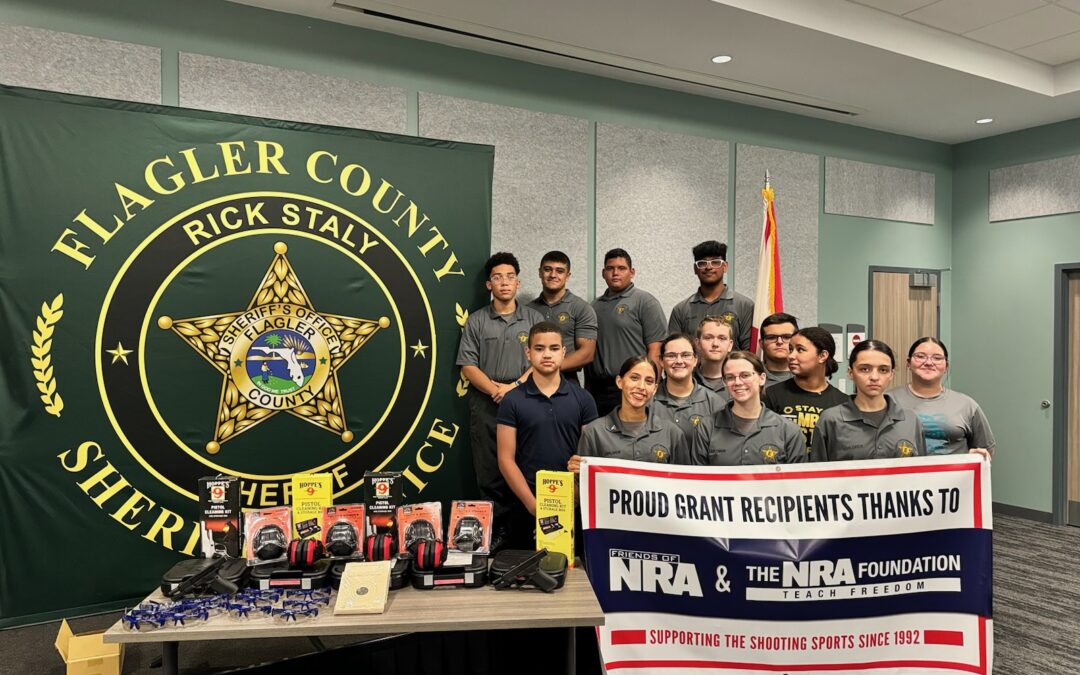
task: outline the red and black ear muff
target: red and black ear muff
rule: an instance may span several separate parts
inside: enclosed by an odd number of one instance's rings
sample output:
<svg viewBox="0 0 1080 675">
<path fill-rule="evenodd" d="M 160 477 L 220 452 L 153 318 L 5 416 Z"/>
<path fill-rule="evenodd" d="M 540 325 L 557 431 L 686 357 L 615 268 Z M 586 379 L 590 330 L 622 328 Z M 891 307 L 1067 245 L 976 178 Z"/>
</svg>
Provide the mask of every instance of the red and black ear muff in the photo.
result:
<svg viewBox="0 0 1080 675">
<path fill-rule="evenodd" d="M 315 539 L 295 539 L 289 542 L 287 551 L 287 555 L 290 566 L 303 569 L 312 567 L 319 560 L 325 557 L 325 550 L 322 541 Z"/>
<path fill-rule="evenodd" d="M 434 570 L 442 566 L 446 559 L 447 553 L 446 547 L 443 541 L 430 538 L 423 538 L 415 541 L 412 547 L 412 551 L 414 555 L 414 563 L 418 570 L 429 571 Z"/>
<path fill-rule="evenodd" d="M 370 561 L 389 560 L 397 553 L 397 544 L 396 537 L 390 533 L 381 533 L 367 536 L 365 544 L 365 558 Z"/>
</svg>

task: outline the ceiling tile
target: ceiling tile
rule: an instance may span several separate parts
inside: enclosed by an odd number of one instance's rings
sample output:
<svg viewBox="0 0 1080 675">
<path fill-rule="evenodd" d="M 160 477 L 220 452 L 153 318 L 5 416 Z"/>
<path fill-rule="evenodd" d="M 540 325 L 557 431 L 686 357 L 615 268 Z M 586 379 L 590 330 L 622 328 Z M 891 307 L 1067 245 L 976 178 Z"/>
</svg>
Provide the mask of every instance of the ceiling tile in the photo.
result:
<svg viewBox="0 0 1080 675">
<path fill-rule="evenodd" d="M 906 14 L 905 18 L 953 33 L 962 34 L 1047 5 L 1044 0 L 940 0 L 940 1 Z"/>
<path fill-rule="evenodd" d="M 938 0 L 852 0 L 856 3 L 899 15 L 905 14 L 916 9 L 932 4 Z"/>
<path fill-rule="evenodd" d="M 1021 49 L 1015 53 L 1046 64 L 1054 66 L 1080 59 L 1080 32 L 1072 33 Z"/>
<path fill-rule="evenodd" d="M 1080 15 L 1054 5 L 1049 5 L 996 23 L 966 34 L 970 38 L 1011 51 L 1030 46 L 1080 30 Z"/>
<path fill-rule="evenodd" d="M 1059 5 L 1072 11 L 1080 13 L 1080 0 L 1054 0 L 1055 4 Z"/>
</svg>

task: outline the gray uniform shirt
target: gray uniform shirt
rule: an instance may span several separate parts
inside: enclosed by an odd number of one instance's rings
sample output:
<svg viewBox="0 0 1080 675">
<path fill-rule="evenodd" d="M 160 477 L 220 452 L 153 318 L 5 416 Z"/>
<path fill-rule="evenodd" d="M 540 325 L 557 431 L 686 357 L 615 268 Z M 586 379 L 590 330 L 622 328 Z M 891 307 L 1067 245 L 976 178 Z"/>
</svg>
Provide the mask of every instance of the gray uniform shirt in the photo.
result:
<svg viewBox="0 0 1080 675">
<path fill-rule="evenodd" d="M 521 376 L 529 365 L 524 352 L 532 325 L 544 319 L 538 312 L 518 302 L 514 312 L 503 316 L 496 312 L 493 304 L 470 313 L 465 325 L 460 342 L 456 364 L 460 366 L 476 366 L 493 381 L 507 383 Z"/>
<path fill-rule="evenodd" d="M 626 289 L 613 295 L 610 289 L 591 303 L 597 317 L 598 329 L 596 354 L 588 372 L 601 377 L 615 377 L 624 362 L 630 357 L 646 355 L 648 343 L 663 341 L 667 334 L 661 306 L 654 296 L 630 284 Z"/>
<path fill-rule="evenodd" d="M 701 463 L 721 466 L 793 463 L 806 461 L 805 440 L 799 427 L 764 406 L 758 418 L 747 433 L 739 431 L 731 404 L 721 409 L 714 418 L 707 444 L 706 454 Z"/>
<path fill-rule="evenodd" d="M 766 369 L 766 387 L 782 382 L 791 378 L 794 375 L 789 371 L 776 372 Z"/>
<path fill-rule="evenodd" d="M 683 399 L 676 399 L 668 393 L 666 381 L 659 385 L 653 400 L 653 407 L 657 415 L 662 415 L 676 423 L 683 432 L 692 451 L 698 456 L 705 449 L 701 447 L 708 434 L 702 434 L 700 430 L 708 428 L 715 414 L 725 406 L 725 402 L 713 391 L 696 383 L 690 395 Z"/>
<path fill-rule="evenodd" d="M 816 462 L 829 461 L 895 458 L 927 455 L 923 428 L 917 416 L 901 407 L 889 394 L 885 394 L 887 405 L 886 414 L 880 426 L 876 427 L 865 419 L 863 413 L 855 405 L 853 400 L 822 412 L 815 428 L 811 451 L 811 460 Z"/>
<path fill-rule="evenodd" d="M 728 320 L 732 325 L 733 339 L 737 349 L 745 350 L 749 349 L 753 324 L 754 302 L 746 296 L 735 292 L 728 285 L 720 296 L 713 302 L 706 301 L 701 295 L 700 290 L 674 307 L 669 318 L 668 326 L 669 332 L 680 332 L 695 336 L 700 321 L 707 316 L 719 316 Z"/>
<path fill-rule="evenodd" d="M 967 395 L 944 388 L 938 395 L 928 398 L 917 397 L 908 387 L 904 386 L 888 392 L 900 406 L 914 412 L 922 423 L 928 454 L 933 455 L 967 453 L 970 448 L 979 447 L 992 451 L 996 443 L 986 416 L 976 402 Z"/>
<path fill-rule="evenodd" d="M 732 400 L 731 398 L 722 377 L 714 379 L 708 378 L 703 375 L 699 369 L 695 369 L 693 376 L 696 383 L 710 390 L 720 398 L 722 404 L 725 405 Z"/>
<path fill-rule="evenodd" d="M 618 408 L 586 425 L 582 431 L 576 454 L 583 456 L 636 460 L 646 462 L 674 464 L 693 464 L 689 446 L 681 429 L 669 419 L 654 412 L 655 403 L 648 407 L 646 424 L 639 433 L 630 434 L 618 416 Z"/>
<path fill-rule="evenodd" d="M 568 356 L 576 350 L 576 338 L 596 340 L 598 331 L 596 311 L 584 300 L 567 289 L 562 298 L 551 306 L 546 303 L 542 295 L 529 302 L 528 306 L 534 309 L 547 320 L 559 326 L 563 336 L 564 353 Z"/>
</svg>

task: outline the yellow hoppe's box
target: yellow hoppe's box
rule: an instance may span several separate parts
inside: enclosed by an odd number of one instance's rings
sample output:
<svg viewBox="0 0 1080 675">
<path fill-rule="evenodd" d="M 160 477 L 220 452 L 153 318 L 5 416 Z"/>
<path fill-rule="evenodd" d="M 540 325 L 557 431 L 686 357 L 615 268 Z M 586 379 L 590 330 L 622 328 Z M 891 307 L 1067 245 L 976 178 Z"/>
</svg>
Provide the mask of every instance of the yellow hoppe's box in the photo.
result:
<svg viewBox="0 0 1080 675">
<path fill-rule="evenodd" d="M 322 527 L 322 518 L 324 507 L 333 505 L 333 476 L 329 473 L 303 473 L 293 475 L 291 485 L 294 538 L 302 538 L 321 537 Z"/>
<path fill-rule="evenodd" d="M 565 554 L 571 568 L 574 560 L 575 499 L 574 490 L 574 474 L 570 472 L 541 470 L 536 473 L 536 542 L 537 550 L 545 548 Z"/>
</svg>

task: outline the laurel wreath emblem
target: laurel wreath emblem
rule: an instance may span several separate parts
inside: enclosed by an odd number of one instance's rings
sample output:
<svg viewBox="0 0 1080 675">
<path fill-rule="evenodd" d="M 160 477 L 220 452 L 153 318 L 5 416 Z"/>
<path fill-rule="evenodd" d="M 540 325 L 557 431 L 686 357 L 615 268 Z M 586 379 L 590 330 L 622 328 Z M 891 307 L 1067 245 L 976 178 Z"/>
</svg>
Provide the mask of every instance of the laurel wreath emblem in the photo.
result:
<svg viewBox="0 0 1080 675">
<path fill-rule="evenodd" d="M 455 314 L 458 325 L 463 329 L 468 318 L 469 314 L 468 310 L 462 308 L 460 304 L 455 303 Z M 464 376 L 459 374 L 459 380 L 456 385 L 455 389 L 458 396 L 462 397 L 466 396 L 470 382 Z"/>
<path fill-rule="evenodd" d="M 63 316 L 63 293 L 54 298 L 51 303 L 43 302 L 40 315 L 36 317 L 36 330 L 32 331 L 33 343 L 31 349 L 33 356 L 30 361 L 32 366 L 37 388 L 41 392 L 40 398 L 45 405 L 45 412 L 60 418 L 65 403 L 57 391 L 51 359 L 52 338 L 54 327 Z"/>
</svg>

